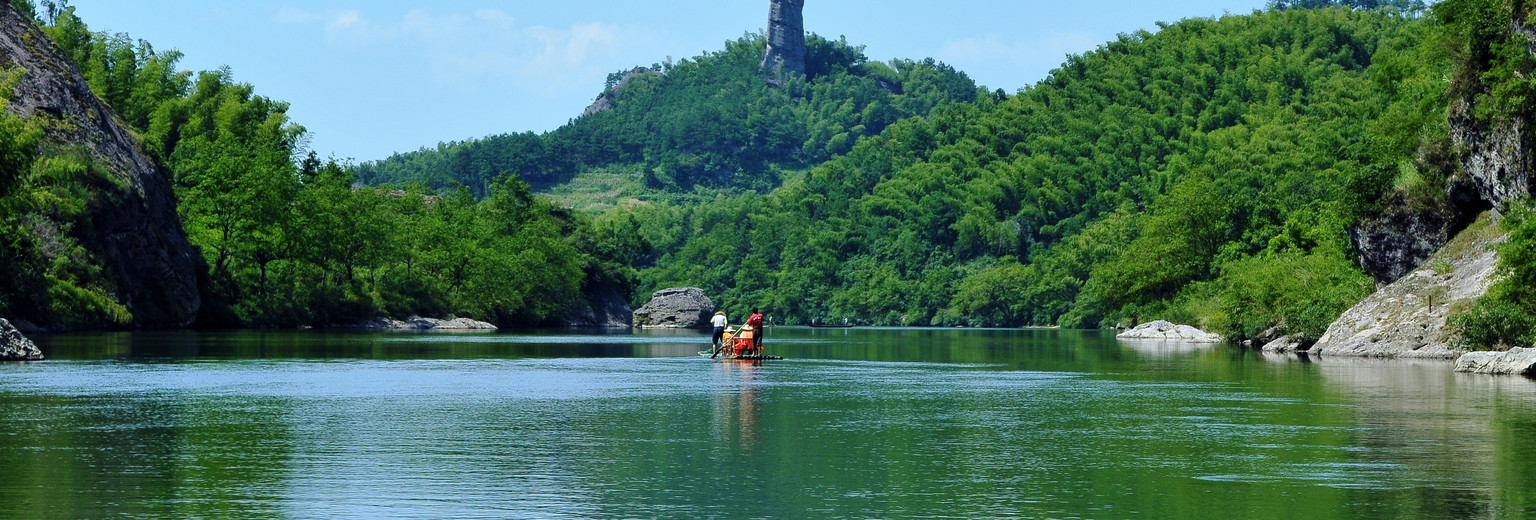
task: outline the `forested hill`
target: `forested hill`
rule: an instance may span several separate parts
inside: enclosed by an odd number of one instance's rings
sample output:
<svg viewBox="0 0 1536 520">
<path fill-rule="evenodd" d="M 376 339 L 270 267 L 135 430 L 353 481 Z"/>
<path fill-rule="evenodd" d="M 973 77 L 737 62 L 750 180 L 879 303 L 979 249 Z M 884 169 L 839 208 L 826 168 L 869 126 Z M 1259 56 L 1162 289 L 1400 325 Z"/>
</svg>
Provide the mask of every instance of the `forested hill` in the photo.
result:
<svg viewBox="0 0 1536 520">
<path fill-rule="evenodd" d="M 0 315 L 52 329 L 159 326 L 247 326 L 350 325 L 382 315 L 402 318 L 412 314 L 470 317 L 509 326 L 623 323 L 628 317 L 606 312 L 635 285 L 622 240 L 604 240 L 613 230 L 531 194 L 528 185 L 514 177 L 502 178 L 477 199 L 466 188 L 436 193 L 360 188 L 342 165 L 303 150 L 305 130 L 287 117 L 288 104 L 256 94 L 255 87 L 235 81 L 229 68 L 198 73 L 176 70 L 181 53 L 156 50 L 149 42 L 91 29 L 63 2 L 0 2 L 0 113 L 0 296 Z"/>
<path fill-rule="evenodd" d="M 934 60 L 870 62 L 860 47 L 810 34 L 807 38 L 807 74 L 778 87 L 765 81 L 760 67 L 766 47 L 762 35 L 749 35 L 726 43 L 725 49 L 693 58 L 613 73 L 594 108 L 559 129 L 541 135 L 527 132 L 449 143 L 354 166 L 358 180 L 368 185 L 422 183 L 438 191 L 459 182 L 481 197 L 502 173 L 516 174 L 537 189 L 567 181 L 582 170 L 616 166 L 642 176 L 647 188 L 691 192 L 695 186 L 765 190 L 779 185 L 781 170 L 804 168 L 850 150 L 859 138 L 877 135 L 889 125 L 904 118 L 925 115 L 935 107 L 955 102 L 974 102 L 982 93 L 966 75 Z"/>
<path fill-rule="evenodd" d="M 1397 9 L 1289 9 L 1184 21 L 1122 36 L 1092 52 L 1070 58 L 1046 79 L 1012 97 L 941 106 L 925 117 L 902 120 L 769 195 L 751 194 L 683 207 L 642 206 L 631 210 L 657 253 L 642 271 L 642 290 L 681 284 L 701 286 L 729 309 L 766 308 L 783 322 L 848 319 L 867 324 L 1097 327 L 1159 317 L 1206 325 L 1242 338 L 1271 327 L 1315 338 L 1339 312 L 1373 290 L 1372 279 L 1358 268 L 1347 233 L 1350 225 L 1396 194 L 1443 191 L 1447 169 L 1445 126 L 1445 50 L 1431 41 L 1431 22 Z"/>
</svg>

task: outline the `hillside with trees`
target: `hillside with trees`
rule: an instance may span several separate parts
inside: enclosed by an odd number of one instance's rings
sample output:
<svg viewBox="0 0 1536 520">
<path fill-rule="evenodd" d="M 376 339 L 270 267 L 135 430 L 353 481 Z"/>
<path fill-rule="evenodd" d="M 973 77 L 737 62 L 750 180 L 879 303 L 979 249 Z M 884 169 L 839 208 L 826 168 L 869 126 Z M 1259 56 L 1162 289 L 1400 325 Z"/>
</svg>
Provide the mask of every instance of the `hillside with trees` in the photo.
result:
<svg viewBox="0 0 1536 520">
<path fill-rule="evenodd" d="M 749 194 L 680 207 L 653 206 L 631 209 L 657 254 L 641 272 L 644 289 L 684 284 L 701 286 L 732 308 L 763 307 L 787 323 L 846 319 L 865 324 L 1094 327 L 1122 325 L 1156 317 L 1204 324 L 1242 339 L 1278 325 L 1284 332 L 1316 337 L 1339 312 L 1373 290 L 1372 279 L 1357 266 L 1347 230 L 1396 194 L 1433 193 L 1449 174 L 1445 146 L 1445 57 L 1431 21 L 1403 9 L 1276 9 L 1216 19 L 1191 19 L 1123 36 L 1067 62 L 1043 81 L 1012 96 L 938 107 L 928 116 L 903 119 L 770 194 Z"/>
<path fill-rule="evenodd" d="M 229 69 L 193 73 L 175 68 L 181 55 L 120 34 L 93 31 L 67 6 L 46 1 L 43 10 L 18 0 L 5 7 L 28 13 L 79 71 L 91 90 L 112 109 L 170 180 L 179 220 L 201 263 L 199 326 L 283 326 L 348 324 L 381 315 L 459 315 L 513 326 L 564 323 L 590 309 L 584 291 L 604 287 L 623 293 L 633 287 L 633 271 L 603 235 L 613 231 L 531 194 L 527 184 L 512 175 L 481 185 L 484 197 L 474 197 L 467 188 L 437 192 L 353 187 L 358 183 L 347 167 L 303 149 L 305 130 L 287 117 L 288 104 L 256 94 L 254 86 L 237 82 Z M 91 241 L 90 231 L 103 224 L 80 218 L 111 195 L 92 160 L 67 154 L 59 158 L 40 145 L 34 120 L 0 119 L 9 172 L 20 174 L 0 184 L 0 205 L 7 209 L 0 234 L 8 240 L 2 264 L 21 282 L 0 287 L 4 311 L 47 327 L 86 328 L 154 324 L 131 312 L 109 291 L 111 272 L 72 244 Z M 41 300 L 33 295 L 38 289 L 63 295 Z M 76 230 L 57 238 L 54 229 Z"/>
<path fill-rule="evenodd" d="M 933 60 L 870 62 L 857 45 L 810 36 L 807 75 L 778 83 L 761 75 L 762 36 L 747 35 L 703 56 L 614 73 L 593 108 L 557 130 L 454 142 L 353 166 L 304 151 L 304 129 L 286 117 L 287 104 L 258 95 L 228 69 L 195 73 L 175 70 L 179 56 L 120 34 L 93 32 L 68 9 L 43 9 L 39 21 L 99 95 L 128 123 L 173 181 L 181 221 L 202 262 L 203 324 L 282 326 L 343 323 L 381 314 L 465 315 L 511 325 L 560 324 L 589 306 L 585 298 L 596 288 L 615 289 L 634 303 L 656 288 L 698 285 L 734 314 L 758 306 L 788 324 L 822 320 L 887 325 L 1112 327 L 1158 318 L 1202 325 L 1241 339 L 1287 334 L 1310 339 L 1376 286 L 1350 237 L 1363 222 L 1403 213 L 1441 216 L 1454 231 L 1483 207 L 1464 205 L 1466 150 L 1453 143 L 1453 118 L 1493 125 L 1529 122 L 1533 60 L 1524 50 L 1526 9 L 1488 0 L 1446 0 L 1427 10 L 1416 2 L 1274 2 L 1266 11 L 1160 24 L 1157 30 L 1129 33 L 1066 62 L 1041 82 L 1013 93 L 982 91 L 963 74 Z M 1534 222 L 1523 200 L 1508 201 L 1501 283 L 1458 321 L 1470 345 L 1528 344 L 1533 324 L 1526 249 Z M 132 322 L 67 255 L 35 248 L 34 231 L 13 218 L 5 223 L 11 263 L 79 288 L 88 310 L 54 310 L 58 320 L 79 326 Z M 57 181 L 60 163 L 22 157 L 33 141 L 25 123 L 5 121 L 25 174 L 6 183 L 3 203 L 25 215 L 44 201 L 55 212 L 90 203 L 91 193 Z M 603 171 L 657 196 L 579 212 L 540 193 Z"/>
<path fill-rule="evenodd" d="M 902 118 L 925 115 L 938 106 L 959 102 L 972 102 L 984 94 L 965 74 L 935 60 L 868 61 L 861 47 L 812 35 L 807 36 L 807 73 L 777 85 L 765 82 L 760 65 L 766 44 L 762 35 L 748 35 L 725 43 L 725 49 L 676 62 L 670 61 L 611 74 L 596 105 L 569 123 L 544 135 L 527 132 L 449 143 L 359 164 L 353 170 L 360 181 L 369 185 L 422 185 L 438 190 L 464 184 L 478 197 L 502 174 L 516 174 L 538 189 L 560 184 L 587 170 L 615 168 L 637 175 L 647 189 L 677 193 L 702 188 L 767 191 L 779 185 L 786 170 L 802 170 L 849 151 L 859 139 L 876 135 Z"/>
</svg>

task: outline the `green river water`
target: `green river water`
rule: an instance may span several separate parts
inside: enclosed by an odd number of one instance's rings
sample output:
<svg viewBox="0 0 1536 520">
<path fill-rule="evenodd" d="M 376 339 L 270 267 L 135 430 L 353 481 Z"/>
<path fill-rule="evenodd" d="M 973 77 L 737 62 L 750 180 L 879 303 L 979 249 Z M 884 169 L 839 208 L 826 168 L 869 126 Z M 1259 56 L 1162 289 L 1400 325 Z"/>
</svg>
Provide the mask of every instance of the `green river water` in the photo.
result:
<svg viewBox="0 0 1536 520">
<path fill-rule="evenodd" d="M 778 327 L 767 336 L 765 347 L 786 360 L 755 363 L 701 359 L 708 335 L 694 332 L 455 334 L 276 332 L 144 332 L 36 337 L 50 361 L 0 364 L 0 518 L 1276 518 L 1536 518 L 1536 380 L 1453 373 L 1445 362 L 1269 357 L 1234 347 L 1121 342 L 1100 331 L 930 329 L 817 329 Z"/>
</svg>

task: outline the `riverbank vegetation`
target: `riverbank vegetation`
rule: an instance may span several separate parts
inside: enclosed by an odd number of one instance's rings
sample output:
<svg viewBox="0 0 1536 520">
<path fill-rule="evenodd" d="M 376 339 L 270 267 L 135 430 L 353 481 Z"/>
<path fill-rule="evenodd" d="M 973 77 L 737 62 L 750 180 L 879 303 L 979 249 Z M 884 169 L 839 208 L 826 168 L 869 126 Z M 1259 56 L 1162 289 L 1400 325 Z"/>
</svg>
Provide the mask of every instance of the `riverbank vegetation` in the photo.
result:
<svg viewBox="0 0 1536 520">
<path fill-rule="evenodd" d="M 623 223 L 597 222 L 531 194 L 527 183 L 507 174 L 482 184 L 485 197 L 475 198 L 466 187 L 436 192 L 420 188 L 358 188 L 349 168 L 304 151 L 305 130 L 287 118 L 287 104 L 255 94 L 253 86 L 236 82 L 230 69 L 192 73 L 175 69 L 180 53 L 159 51 L 126 35 L 92 31 L 69 9 L 50 3 L 42 28 L 79 67 L 91 89 L 123 118 L 172 181 L 181 221 L 204 266 L 202 326 L 284 326 L 347 324 L 380 315 L 455 314 L 511 325 L 554 323 L 587 305 L 581 290 L 598 285 L 632 289 L 633 271 L 609 238 Z M 109 296 L 92 299 L 94 273 L 75 273 L 91 263 L 54 252 L 52 267 L 20 264 L 42 262 L 34 229 L 17 220 L 30 211 L 76 211 L 97 194 L 75 174 L 66 182 L 46 182 L 76 170 L 90 171 L 88 162 L 33 156 L 39 131 L 12 115 L 1 121 L 6 172 L 32 172 L 21 179 L 5 178 L 0 191 L 28 195 L 5 197 L 6 268 L 79 283 L 54 284 L 43 289 L 75 298 L 50 297 L 42 322 L 75 328 L 131 324 L 132 317 Z M 35 287 L 6 287 L 9 302 L 38 303 L 24 294 Z"/>
<path fill-rule="evenodd" d="M 632 296 L 675 285 L 699 286 L 728 309 L 766 308 L 782 323 L 845 319 L 863 324 L 1106 327 L 1160 318 L 1201 325 L 1240 339 L 1288 334 L 1315 339 L 1340 312 L 1373 290 L 1373 279 L 1359 268 L 1348 233 L 1352 224 L 1393 207 L 1440 208 L 1457 167 L 1446 111 L 1470 70 L 1485 71 L 1494 111 L 1524 111 L 1530 58 L 1478 30 L 1499 7 L 1482 0 L 1447 0 L 1428 10 L 1416 2 L 1276 2 L 1262 12 L 1159 24 L 1157 30 L 1132 32 L 1067 61 L 1040 82 L 1012 93 L 983 90 L 962 73 L 932 60 L 869 61 L 857 45 L 810 35 L 807 76 L 771 84 L 761 76 L 762 36 L 749 34 L 702 56 L 614 73 L 593 109 L 552 132 L 509 134 L 427 148 L 357 165 L 322 160 L 304 149 L 304 129 L 286 118 L 286 104 L 257 95 L 227 69 L 193 74 L 174 69 L 179 56 L 121 36 L 91 31 L 67 9 L 49 15 L 45 28 L 172 174 L 184 225 L 207 266 L 207 323 L 278 325 L 341 323 L 380 313 L 459 314 L 511 324 L 553 323 L 582 305 L 583 290 L 609 284 Z"/>
<path fill-rule="evenodd" d="M 1355 265 L 1347 226 L 1396 190 L 1407 192 L 1444 171 L 1438 157 L 1416 154 L 1444 142 L 1443 58 L 1437 57 L 1427 24 L 1415 14 L 1397 10 L 1291 9 L 1166 24 L 1157 31 L 1132 33 L 1068 61 L 1041 83 L 1013 95 L 939 107 L 929 116 L 903 120 L 769 194 L 750 194 L 681 207 L 633 208 L 659 255 L 640 273 L 646 288 L 691 283 L 740 305 L 770 308 L 790 322 L 816 318 L 891 325 L 1114 326 L 1156 317 L 1203 324 L 1242 339 L 1270 329 L 1316 337 L 1345 308 L 1373 290 L 1372 280 Z"/>
</svg>

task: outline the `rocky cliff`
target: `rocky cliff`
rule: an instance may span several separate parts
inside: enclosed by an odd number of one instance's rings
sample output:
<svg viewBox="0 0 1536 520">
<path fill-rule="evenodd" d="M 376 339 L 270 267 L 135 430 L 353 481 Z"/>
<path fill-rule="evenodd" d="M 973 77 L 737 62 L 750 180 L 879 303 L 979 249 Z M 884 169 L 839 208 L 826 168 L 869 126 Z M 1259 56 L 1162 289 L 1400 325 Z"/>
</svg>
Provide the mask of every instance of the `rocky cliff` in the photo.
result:
<svg viewBox="0 0 1536 520">
<path fill-rule="evenodd" d="M 1503 240 L 1490 216 L 1486 215 L 1460 233 L 1426 262 L 1424 267 L 1413 271 L 1381 289 L 1347 311 L 1327 329 L 1325 333 L 1308 352 L 1317 355 L 1349 356 L 1454 358 L 1463 352 L 1450 345 L 1452 333 L 1447 327 L 1449 317 L 1469 307 L 1472 301 L 1486 293 L 1491 282 L 1497 258 L 1491 246 Z"/>
<path fill-rule="evenodd" d="M 1452 99 L 1449 112 L 1450 136 L 1454 147 L 1463 153 L 1460 161 L 1462 173 L 1474 186 L 1480 199 L 1500 211 L 1504 210 L 1509 202 L 1530 195 L 1530 173 L 1532 166 L 1532 155 L 1523 133 L 1523 124 L 1519 118 L 1504 118 L 1481 120 L 1473 115 L 1476 111 L 1475 98 Z"/>
<path fill-rule="evenodd" d="M 806 50 L 803 19 L 804 0 L 771 0 L 768 25 L 766 54 L 762 65 L 774 78 L 781 79 L 791 72 L 803 75 L 806 71 Z"/>
<path fill-rule="evenodd" d="M 43 215 L 31 222 L 40 237 L 69 232 L 93 257 L 111 280 L 113 296 L 132 313 L 133 323 L 139 326 L 186 326 L 193 321 L 201 304 L 197 283 L 197 266 L 193 250 L 177 217 L 174 198 L 165 171 L 153 161 L 120 118 L 92 93 L 78 69 L 32 20 L 7 2 L 0 6 L 0 67 L 20 67 L 26 71 L 11 97 L 8 111 L 21 117 L 40 121 L 47 132 L 40 149 L 82 151 L 97 165 L 110 172 L 118 182 L 117 193 L 103 193 L 90 208 L 91 229 L 69 229 Z"/>
</svg>

